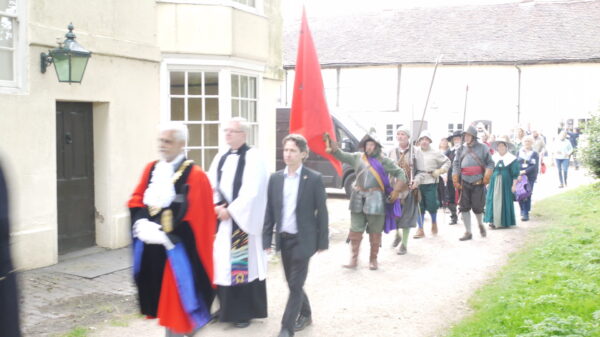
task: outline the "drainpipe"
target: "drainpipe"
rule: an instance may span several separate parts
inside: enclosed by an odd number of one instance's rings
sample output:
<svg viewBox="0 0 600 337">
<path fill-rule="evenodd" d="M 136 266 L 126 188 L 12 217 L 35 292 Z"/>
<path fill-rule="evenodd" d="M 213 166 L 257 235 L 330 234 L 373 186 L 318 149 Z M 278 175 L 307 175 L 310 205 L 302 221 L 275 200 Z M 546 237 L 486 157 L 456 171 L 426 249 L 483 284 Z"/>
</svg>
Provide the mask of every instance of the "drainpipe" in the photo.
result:
<svg viewBox="0 0 600 337">
<path fill-rule="evenodd" d="M 521 110 L 520 112 L 521 94 L 521 74 L 522 72 L 520 67 L 516 64 L 515 65 L 516 70 L 517 68 L 518 74 L 518 86 L 517 105 L 517 124 L 520 124 L 520 118 Z"/>
</svg>

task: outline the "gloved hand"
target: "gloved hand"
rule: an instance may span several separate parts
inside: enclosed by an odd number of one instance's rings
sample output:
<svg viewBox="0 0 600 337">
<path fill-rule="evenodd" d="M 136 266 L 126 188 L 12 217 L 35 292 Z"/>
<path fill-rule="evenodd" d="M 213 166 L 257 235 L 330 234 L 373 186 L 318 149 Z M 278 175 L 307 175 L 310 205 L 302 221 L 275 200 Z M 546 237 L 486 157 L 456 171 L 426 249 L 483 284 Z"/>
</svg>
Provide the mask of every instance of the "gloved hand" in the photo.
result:
<svg viewBox="0 0 600 337">
<path fill-rule="evenodd" d="M 160 244 L 164 245 L 167 250 L 171 249 L 175 246 L 170 240 L 165 232 L 161 230 L 161 226 L 159 224 L 152 222 L 147 219 L 140 219 L 136 221 L 133 227 L 133 235 L 143 242 L 147 244 Z"/>
<path fill-rule="evenodd" d="M 434 169 L 436 170 L 432 171 L 431 175 L 436 179 L 442 174 L 442 170 L 440 169 Z"/>
<path fill-rule="evenodd" d="M 460 190 L 462 187 L 459 181 L 459 176 L 457 175 L 452 175 L 452 177 L 453 185 L 456 190 Z"/>
</svg>

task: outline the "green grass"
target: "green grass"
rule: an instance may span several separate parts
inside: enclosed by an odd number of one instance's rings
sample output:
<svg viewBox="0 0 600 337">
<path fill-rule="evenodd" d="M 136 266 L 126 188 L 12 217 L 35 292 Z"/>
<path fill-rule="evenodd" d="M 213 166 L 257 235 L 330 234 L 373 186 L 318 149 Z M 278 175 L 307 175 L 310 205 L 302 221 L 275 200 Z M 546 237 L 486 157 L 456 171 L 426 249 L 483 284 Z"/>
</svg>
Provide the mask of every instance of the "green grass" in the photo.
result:
<svg viewBox="0 0 600 337">
<path fill-rule="evenodd" d="M 86 337 L 88 334 L 88 329 L 83 327 L 77 327 L 75 328 L 66 334 L 62 335 L 62 337 Z"/>
<path fill-rule="evenodd" d="M 449 332 L 448 336 L 455 337 L 527 337 L 574 336 L 589 337 L 600 336 L 600 183 L 596 183 L 543 200 L 535 205 L 533 217 L 543 221 L 543 226 L 534 232 L 530 243 L 521 251 L 512 255 L 509 262 L 492 282 L 479 290 L 470 301 L 474 314 L 462 321 Z"/>
</svg>

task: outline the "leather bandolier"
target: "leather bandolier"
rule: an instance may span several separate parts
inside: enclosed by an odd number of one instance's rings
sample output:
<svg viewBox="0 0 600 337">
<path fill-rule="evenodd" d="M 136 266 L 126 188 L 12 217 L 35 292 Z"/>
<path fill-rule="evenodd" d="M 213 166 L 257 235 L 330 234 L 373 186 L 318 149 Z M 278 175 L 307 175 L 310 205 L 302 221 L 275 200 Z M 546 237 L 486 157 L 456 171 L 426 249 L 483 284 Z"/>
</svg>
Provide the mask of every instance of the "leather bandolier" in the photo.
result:
<svg viewBox="0 0 600 337">
<path fill-rule="evenodd" d="M 404 206 L 404 202 L 407 196 L 410 191 L 409 187 L 411 183 L 413 178 L 412 173 L 412 168 L 415 164 L 413 157 L 412 163 L 410 157 L 412 152 L 409 145 L 409 149 L 403 152 L 397 147 L 394 149 L 397 160 L 396 161 L 397 165 L 404 170 L 406 177 L 406 183 L 401 191 L 400 196 L 401 202 Z M 419 202 L 420 196 L 419 189 L 414 189 L 412 192 L 414 196 L 417 204 Z"/>
</svg>

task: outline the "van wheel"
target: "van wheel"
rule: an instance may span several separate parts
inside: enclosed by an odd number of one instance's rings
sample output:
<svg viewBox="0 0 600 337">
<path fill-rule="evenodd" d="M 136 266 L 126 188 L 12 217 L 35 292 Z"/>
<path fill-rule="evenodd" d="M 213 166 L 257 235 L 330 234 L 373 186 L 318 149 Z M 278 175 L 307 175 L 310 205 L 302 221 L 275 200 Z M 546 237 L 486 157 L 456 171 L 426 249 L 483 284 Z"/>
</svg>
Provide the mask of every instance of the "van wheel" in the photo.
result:
<svg viewBox="0 0 600 337">
<path fill-rule="evenodd" d="M 344 182 L 344 187 L 346 195 L 349 198 L 351 195 L 352 190 L 354 182 L 356 177 L 354 173 L 352 173 L 347 176 Z"/>
</svg>

